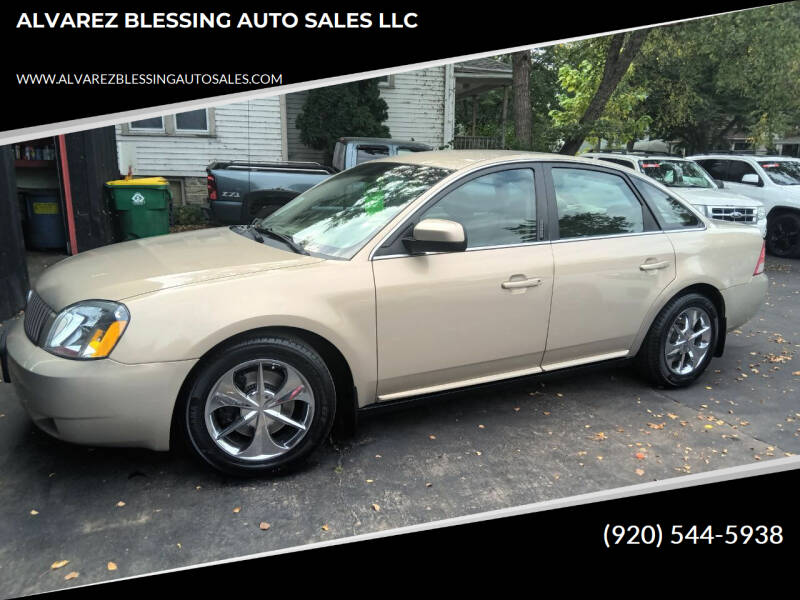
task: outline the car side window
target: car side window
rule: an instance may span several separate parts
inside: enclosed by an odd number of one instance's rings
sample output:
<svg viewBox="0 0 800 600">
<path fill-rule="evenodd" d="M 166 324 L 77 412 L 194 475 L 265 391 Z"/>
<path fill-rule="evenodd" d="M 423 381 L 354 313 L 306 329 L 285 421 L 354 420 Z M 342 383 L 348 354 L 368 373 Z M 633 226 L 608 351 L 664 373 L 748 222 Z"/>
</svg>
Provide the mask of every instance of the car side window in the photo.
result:
<svg viewBox="0 0 800 600">
<path fill-rule="evenodd" d="M 500 171 L 481 176 L 471 180 L 450 192 L 421 215 L 418 219 L 432 218 L 445 219 L 458 222 L 464 227 L 469 248 L 510 245 L 537 241 L 538 237 L 535 204 L 534 172 L 529 168 Z"/>
<path fill-rule="evenodd" d="M 756 170 L 746 162 L 737 160 L 731 160 L 729 169 L 727 181 L 741 183 L 744 175 L 749 174 L 757 174 Z"/>
<path fill-rule="evenodd" d="M 618 175 L 585 169 L 554 167 L 551 171 L 557 206 L 559 229 L 559 235 L 561 239 L 644 232 L 644 218 L 643 207 L 624 179 Z"/>
<path fill-rule="evenodd" d="M 658 221 L 663 230 L 675 230 L 687 228 L 695 228 L 699 226 L 700 222 L 696 215 L 673 197 L 647 182 L 635 180 L 635 184 L 646 200 L 654 210 Z"/>
<path fill-rule="evenodd" d="M 703 167 L 712 177 L 714 179 L 725 181 L 729 181 L 727 173 L 728 171 L 728 165 L 729 161 L 718 159 L 702 159 L 694 161 Z"/>
</svg>

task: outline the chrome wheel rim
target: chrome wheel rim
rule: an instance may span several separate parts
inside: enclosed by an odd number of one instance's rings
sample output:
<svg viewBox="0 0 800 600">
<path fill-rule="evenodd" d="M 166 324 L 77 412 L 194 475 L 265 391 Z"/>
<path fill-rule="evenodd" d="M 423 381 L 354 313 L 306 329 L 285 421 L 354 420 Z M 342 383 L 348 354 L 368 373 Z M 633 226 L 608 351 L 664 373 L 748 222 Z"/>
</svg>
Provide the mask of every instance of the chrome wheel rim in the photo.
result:
<svg viewBox="0 0 800 600">
<path fill-rule="evenodd" d="M 313 419 L 315 404 L 314 395 L 307 380 L 297 369 L 281 361 L 269 359 L 261 359 L 242 363 L 229 370 L 217 380 L 206 399 L 204 415 L 207 430 L 214 443 L 227 454 L 243 460 L 259 461 L 280 456 L 295 447 L 306 435 Z"/>
<path fill-rule="evenodd" d="M 687 375 L 693 373 L 699 366 L 706 356 L 710 347 L 712 334 L 711 319 L 708 313 L 702 308 L 692 307 L 681 312 L 673 322 L 666 336 L 664 351 L 667 367 L 673 373 L 679 375 Z"/>
</svg>

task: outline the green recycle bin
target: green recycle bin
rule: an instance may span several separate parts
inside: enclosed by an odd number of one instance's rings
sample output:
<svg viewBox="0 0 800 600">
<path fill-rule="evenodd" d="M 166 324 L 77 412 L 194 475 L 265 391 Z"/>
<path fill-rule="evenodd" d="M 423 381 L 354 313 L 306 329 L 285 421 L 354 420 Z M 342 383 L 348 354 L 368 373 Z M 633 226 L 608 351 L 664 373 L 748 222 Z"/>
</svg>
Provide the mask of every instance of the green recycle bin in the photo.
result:
<svg viewBox="0 0 800 600">
<path fill-rule="evenodd" d="M 170 205 L 172 197 L 168 181 L 162 177 L 151 177 L 134 179 L 109 181 L 105 185 L 110 197 L 110 203 L 115 212 L 123 240 L 129 240 L 169 233 Z"/>
</svg>

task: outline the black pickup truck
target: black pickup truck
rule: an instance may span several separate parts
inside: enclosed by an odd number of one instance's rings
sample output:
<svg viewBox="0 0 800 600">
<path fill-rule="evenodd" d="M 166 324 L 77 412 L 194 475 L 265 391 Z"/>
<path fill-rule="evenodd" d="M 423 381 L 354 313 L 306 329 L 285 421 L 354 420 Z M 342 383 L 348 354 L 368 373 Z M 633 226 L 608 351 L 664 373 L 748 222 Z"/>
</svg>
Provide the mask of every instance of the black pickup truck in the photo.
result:
<svg viewBox="0 0 800 600">
<path fill-rule="evenodd" d="M 207 182 L 210 212 L 210 216 L 213 221 L 224 224 L 249 224 L 257 217 L 266 216 L 301 193 L 335 173 L 335 169 L 312 162 L 286 162 L 264 163 L 234 162 L 215 162 L 207 167 Z"/>
<path fill-rule="evenodd" d="M 377 138 L 363 138 L 348 137 L 337 140 L 333 155 L 333 168 L 314 162 L 289 162 L 259 163 L 237 162 L 216 162 L 207 167 L 208 191 L 211 220 L 223 224 L 250 224 L 254 218 L 266 216 L 298 195 L 335 173 L 373 159 L 407 153 L 433 150 L 429 145 L 412 141 Z"/>
</svg>

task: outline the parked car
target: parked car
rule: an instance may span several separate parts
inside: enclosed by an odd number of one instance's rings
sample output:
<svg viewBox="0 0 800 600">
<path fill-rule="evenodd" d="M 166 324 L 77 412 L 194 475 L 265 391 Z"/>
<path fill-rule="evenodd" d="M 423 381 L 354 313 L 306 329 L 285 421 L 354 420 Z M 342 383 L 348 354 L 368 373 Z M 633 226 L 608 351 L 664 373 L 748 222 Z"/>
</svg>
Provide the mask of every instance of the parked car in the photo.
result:
<svg viewBox="0 0 800 600">
<path fill-rule="evenodd" d="M 627 154 L 590 152 L 580 156 L 622 165 L 655 179 L 668 187 L 712 219 L 743 223 L 757 227 L 761 233 L 762 237 L 766 236 L 767 228 L 766 212 L 762 203 L 755 199 L 723 189 L 724 185 L 721 181 L 714 181 L 706 171 L 695 162 L 680 157 L 654 154 Z"/>
<path fill-rule="evenodd" d="M 215 162 L 207 168 L 210 219 L 219 224 L 250 224 L 254 219 L 267 216 L 303 192 L 335 173 L 377 158 L 401 155 L 408 153 L 433 150 L 429 145 L 411 141 L 379 138 L 349 137 L 339 139 L 335 145 L 332 167 L 313 162 L 279 162 L 275 163 Z"/>
<path fill-rule="evenodd" d="M 385 138 L 351 137 L 343 137 L 336 141 L 333 154 L 333 166 L 338 172 L 372 160 L 411 153 L 434 150 L 430 145 L 409 140 L 400 140 Z"/>
<path fill-rule="evenodd" d="M 142 239 L 100 248 L 71 257 L 46 270 L 30 293 L 24 320 L 16 322 L 8 333 L 5 372 L 35 424 L 55 437 L 78 443 L 168 449 L 172 440 L 185 440 L 198 457 L 217 469 L 239 474 L 272 472 L 298 464 L 326 439 L 336 416 L 351 422 L 358 411 L 458 388 L 630 357 L 656 386 L 677 387 L 693 383 L 725 346 L 725 332 L 747 322 L 762 304 L 767 290 L 763 241 L 756 229 L 709 219 L 658 182 L 622 167 L 572 157 L 504 151 L 448 151 L 400 155 L 363 164 L 331 177 L 253 225 L 218 228 Z"/>
<path fill-rule="evenodd" d="M 741 155 L 721 154 L 704 154 L 690 157 L 706 169 L 713 177 L 724 181 L 726 188 L 762 202 L 767 213 L 767 250 L 774 255 L 782 257 L 800 258 L 800 162 L 797 158 L 777 156 Z"/>
<path fill-rule="evenodd" d="M 273 163 L 233 162 L 214 162 L 207 169 L 208 197 L 211 221 L 222 224 L 250 224 L 254 218 L 268 215 L 314 185 L 331 176 L 336 170 L 314 162 L 277 162 Z"/>
</svg>

